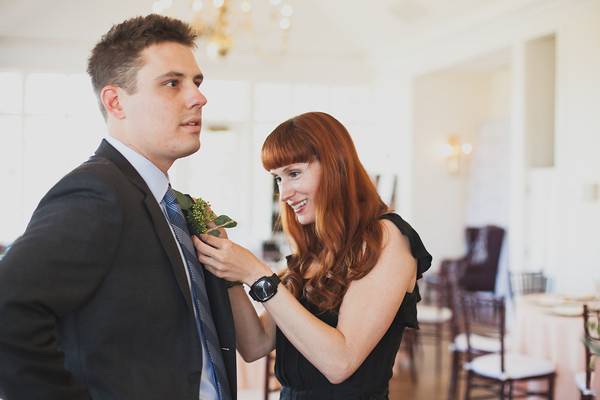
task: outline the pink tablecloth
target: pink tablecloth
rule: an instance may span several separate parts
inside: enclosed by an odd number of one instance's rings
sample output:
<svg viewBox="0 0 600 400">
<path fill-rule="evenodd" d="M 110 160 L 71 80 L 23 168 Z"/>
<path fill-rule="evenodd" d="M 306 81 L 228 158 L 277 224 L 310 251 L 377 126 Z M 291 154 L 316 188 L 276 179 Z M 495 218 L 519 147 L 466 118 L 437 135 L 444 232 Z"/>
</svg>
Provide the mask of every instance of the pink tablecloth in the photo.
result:
<svg viewBox="0 0 600 400">
<path fill-rule="evenodd" d="M 517 297 L 515 304 L 515 325 L 512 331 L 513 348 L 517 352 L 549 360 L 555 364 L 557 372 L 555 390 L 555 399 L 579 399 L 579 393 L 574 379 L 575 373 L 584 370 L 585 362 L 584 348 L 582 343 L 583 331 L 583 324 L 581 316 L 564 316 L 552 314 L 550 307 L 540 306 L 535 300 L 539 300 L 539 295 Z"/>
</svg>

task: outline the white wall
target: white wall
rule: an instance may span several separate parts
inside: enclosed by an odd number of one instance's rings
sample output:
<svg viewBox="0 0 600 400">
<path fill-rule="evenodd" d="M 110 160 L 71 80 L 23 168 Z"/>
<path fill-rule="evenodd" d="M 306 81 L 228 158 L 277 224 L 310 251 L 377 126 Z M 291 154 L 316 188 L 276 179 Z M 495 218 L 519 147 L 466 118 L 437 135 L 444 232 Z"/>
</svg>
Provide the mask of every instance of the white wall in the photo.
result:
<svg viewBox="0 0 600 400">
<path fill-rule="evenodd" d="M 525 122 L 526 65 L 525 46 L 529 40 L 555 34 L 556 46 L 556 71 L 555 170 L 556 206 L 552 213 L 546 270 L 554 277 L 556 290 L 582 292 L 594 289 L 594 282 L 600 280 L 600 199 L 588 196 L 600 182 L 600 120 L 598 116 L 600 109 L 600 0 L 555 0 L 542 2 L 532 2 L 523 9 L 489 21 L 443 34 L 431 35 L 435 40 L 414 38 L 414 52 L 409 54 L 399 49 L 395 58 L 392 50 L 382 55 L 376 66 L 379 82 L 389 86 L 394 84 L 404 92 L 397 95 L 404 99 L 412 89 L 403 83 L 432 71 L 441 70 L 502 48 L 511 48 L 511 95 L 510 183 L 509 264 L 517 269 L 522 267 L 524 250 L 526 161 Z M 458 205 L 454 208 L 448 207 L 449 202 L 432 187 L 428 193 L 437 200 L 428 202 L 431 213 L 440 208 L 448 211 L 438 214 L 437 227 L 452 226 L 456 223 L 455 214 L 462 214 L 465 209 Z M 414 166 L 418 164 L 419 130 L 416 120 L 406 127 L 389 127 L 407 143 L 415 142 Z M 419 184 L 416 173 L 411 174 L 414 178 L 403 179 L 404 183 L 412 181 L 411 190 L 402 189 L 401 193 L 419 192 Z M 398 102 L 398 112 L 407 112 L 415 105 Z M 436 237 L 442 240 L 441 236 L 426 228 L 425 240 Z M 436 251 L 446 248 L 450 253 L 452 245 L 440 243 L 433 246 Z M 419 214 L 415 200 L 411 211 L 415 217 Z M 400 174 L 412 173 L 408 168 Z M 459 195 L 449 203 L 454 205 Z M 452 188 L 458 193 L 459 184 Z"/>
<path fill-rule="evenodd" d="M 592 285 L 600 280 L 600 199 L 585 200 L 583 193 L 587 185 L 600 183 L 600 69 L 600 1 L 588 1 L 566 14 L 557 28 L 557 126 L 555 150 L 558 194 L 555 224 L 553 230 L 556 234 L 553 245 L 554 262 L 551 267 L 555 274 L 558 288 L 579 292 L 592 289 Z"/>
<path fill-rule="evenodd" d="M 525 95 L 525 106 L 526 162 L 526 167 L 554 167 L 555 112 L 555 42 L 554 35 L 527 42 L 525 48 Z"/>
<path fill-rule="evenodd" d="M 437 262 L 446 257 L 455 257 L 464 254 L 464 230 L 467 219 L 469 172 L 468 158 L 459 175 L 450 175 L 442 150 L 450 134 L 458 134 L 463 142 L 474 143 L 481 126 L 490 119 L 490 110 L 501 105 L 492 103 L 492 74 L 488 73 L 450 71 L 430 74 L 417 78 L 413 88 L 414 98 L 413 129 L 414 135 L 412 219 L 416 228 L 425 239 L 429 249 Z"/>
</svg>

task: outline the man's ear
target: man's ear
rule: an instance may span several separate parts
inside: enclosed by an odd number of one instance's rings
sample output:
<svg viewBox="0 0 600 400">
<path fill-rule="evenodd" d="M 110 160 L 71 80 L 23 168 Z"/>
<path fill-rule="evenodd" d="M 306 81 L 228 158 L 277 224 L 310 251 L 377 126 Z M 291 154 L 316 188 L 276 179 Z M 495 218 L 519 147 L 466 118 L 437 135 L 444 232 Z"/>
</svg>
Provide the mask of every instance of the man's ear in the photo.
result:
<svg viewBox="0 0 600 400">
<path fill-rule="evenodd" d="M 120 100 L 119 96 L 123 91 L 116 86 L 111 85 L 107 85 L 101 90 L 100 94 L 100 98 L 103 105 L 107 113 L 111 115 L 117 119 L 124 119 L 126 116 Z"/>
</svg>

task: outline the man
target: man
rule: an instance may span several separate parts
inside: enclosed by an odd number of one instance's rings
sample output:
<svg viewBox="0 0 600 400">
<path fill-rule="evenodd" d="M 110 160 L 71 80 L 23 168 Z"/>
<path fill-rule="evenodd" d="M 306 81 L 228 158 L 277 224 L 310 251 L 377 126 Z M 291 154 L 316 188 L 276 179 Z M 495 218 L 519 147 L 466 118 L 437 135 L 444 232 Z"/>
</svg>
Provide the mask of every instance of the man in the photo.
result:
<svg viewBox="0 0 600 400">
<path fill-rule="evenodd" d="M 203 78 L 192 53 L 195 37 L 188 25 L 167 17 L 150 15 L 131 19 L 113 27 L 94 48 L 87 66 L 108 127 L 109 137 L 103 141 L 93 157 L 63 178 L 40 202 L 23 236 L 16 241 L 0 263 L 0 396 L 5 400 L 154 399 L 227 400 L 236 398 L 235 355 L 235 332 L 225 282 L 204 271 L 189 250 L 190 238 L 169 185 L 167 172 L 175 160 L 196 152 L 200 145 L 201 110 L 207 101 L 199 89 Z"/>
</svg>

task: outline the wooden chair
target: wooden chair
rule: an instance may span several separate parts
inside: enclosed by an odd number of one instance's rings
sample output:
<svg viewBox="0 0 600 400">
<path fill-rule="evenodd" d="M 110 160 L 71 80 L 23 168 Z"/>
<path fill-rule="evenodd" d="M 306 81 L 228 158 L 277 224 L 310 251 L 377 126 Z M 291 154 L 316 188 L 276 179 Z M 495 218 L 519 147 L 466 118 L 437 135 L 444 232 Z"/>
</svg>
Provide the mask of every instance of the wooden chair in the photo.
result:
<svg viewBox="0 0 600 400">
<path fill-rule="evenodd" d="M 548 278 L 541 272 L 510 272 L 510 290 L 512 295 L 523 295 L 537 293 L 545 293 L 547 290 L 547 286 Z"/>
<path fill-rule="evenodd" d="M 461 313 L 465 328 L 467 345 L 467 363 L 465 367 L 467 373 L 465 395 L 464 400 L 479 399 L 512 399 L 516 397 L 543 396 L 550 400 L 553 399 L 555 372 L 554 365 L 549 361 L 511 352 L 505 352 L 505 304 L 503 296 L 499 298 L 489 294 L 461 291 L 459 296 Z M 501 352 L 478 356 L 472 344 L 471 334 L 475 332 L 487 332 L 487 336 L 499 338 Z M 548 382 L 547 390 L 535 391 L 529 390 L 526 385 L 516 387 L 515 383 L 532 381 L 541 380 Z M 474 397 L 473 389 L 478 389 L 478 397 Z"/>
<path fill-rule="evenodd" d="M 448 399 L 453 400 L 457 399 L 461 381 L 463 377 L 462 363 L 467 359 L 467 354 L 470 346 L 472 356 L 494 353 L 499 353 L 501 349 L 501 342 L 499 337 L 493 334 L 489 335 L 490 328 L 486 327 L 482 332 L 476 332 L 476 327 L 472 326 L 468 336 L 465 327 L 464 319 L 462 316 L 460 304 L 461 289 L 458 283 L 459 278 L 458 273 L 454 268 L 450 268 L 448 272 L 449 294 L 450 307 L 453 311 L 454 317 L 451 321 L 450 328 L 452 340 L 449 346 L 449 350 L 451 355 L 450 372 L 450 376 L 448 388 Z M 479 296 L 484 295 L 480 293 Z"/>
<path fill-rule="evenodd" d="M 265 355 L 266 360 L 265 365 L 265 376 L 263 396 L 263 400 L 269 400 L 270 393 L 276 392 L 280 391 L 281 388 L 275 376 L 274 368 L 275 360 L 275 350 L 274 350 L 266 356 Z"/>
<path fill-rule="evenodd" d="M 484 291 L 493 292 L 495 287 L 500 255 L 505 234 L 504 229 L 498 226 L 489 225 L 481 227 L 466 227 L 465 234 L 467 248 L 465 255 L 459 258 L 442 260 L 438 274 L 429 274 L 424 279 L 426 287 L 425 300 L 433 293 L 440 301 L 436 301 L 436 309 L 420 307 L 424 309 L 419 311 L 419 321 L 426 329 L 421 335 L 429 330 L 434 332 L 428 336 L 434 337 L 436 345 L 436 368 L 439 372 L 441 364 L 441 349 L 442 337 L 446 327 L 450 325 L 453 317 L 448 281 L 450 277 L 457 279 L 457 285 L 462 289 L 473 291 Z M 450 328 L 451 340 L 456 336 Z M 453 360 L 453 365 L 456 365 L 457 360 Z M 453 352 L 453 356 L 459 356 Z"/>
<path fill-rule="evenodd" d="M 448 336 L 453 313 L 449 305 L 449 291 L 448 281 L 445 275 L 440 275 L 439 280 L 426 282 L 424 292 L 424 301 L 417 305 L 417 317 L 420 329 L 415 332 L 415 344 L 419 344 L 422 338 L 427 338 L 433 341 L 435 348 L 436 370 L 440 373 L 442 362 L 442 349 L 444 338 Z"/>
<path fill-rule="evenodd" d="M 583 305 L 583 312 L 584 335 L 585 359 L 585 370 L 575 375 L 575 379 L 580 393 L 580 400 L 592 400 L 597 398 L 598 393 L 595 393 L 591 387 L 591 383 L 593 375 L 593 363 L 594 355 L 590 349 L 590 345 L 600 350 L 600 310 L 591 310 L 587 305 Z M 596 356 L 595 362 L 600 362 Z"/>
<path fill-rule="evenodd" d="M 468 227 L 465 229 L 466 249 L 466 253 L 460 258 L 442 260 L 438 275 L 433 274 L 426 275 L 424 280 L 428 284 L 429 282 L 439 280 L 437 275 L 443 276 L 451 265 L 458 264 L 460 272 L 459 282 L 461 287 L 467 290 L 474 291 L 488 291 L 493 292 L 495 288 L 500 256 L 504 240 L 505 231 L 502 227 L 491 225 L 480 227 Z"/>
<path fill-rule="evenodd" d="M 394 364 L 394 374 L 396 374 L 396 368 L 400 365 L 398 362 L 398 355 L 404 354 L 408 359 L 411 381 L 416 384 L 418 380 L 417 368 L 416 363 L 416 358 L 415 356 L 418 345 L 417 340 L 417 330 L 410 328 L 406 328 L 404 331 L 398 353 L 396 356 L 397 358 Z"/>
</svg>

